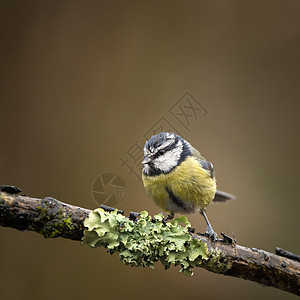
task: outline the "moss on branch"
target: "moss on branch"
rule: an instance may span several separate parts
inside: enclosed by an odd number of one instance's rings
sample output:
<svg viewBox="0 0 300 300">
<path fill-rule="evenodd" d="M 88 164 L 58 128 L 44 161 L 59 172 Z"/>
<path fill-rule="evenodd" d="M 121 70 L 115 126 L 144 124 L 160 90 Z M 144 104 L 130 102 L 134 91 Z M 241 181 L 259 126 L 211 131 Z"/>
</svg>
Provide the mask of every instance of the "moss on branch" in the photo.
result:
<svg viewBox="0 0 300 300">
<path fill-rule="evenodd" d="M 116 210 L 112 212 L 107 212 L 100 208 L 91 212 L 84 222 L 84 225 L 88 228 L 84 232 L 83 243 L 92 247 L 98 247 L 103 246 L 108 248 L 111 253 L 118 252 L 121 260 L 124 264 L 133 266 L 154 268 L 154 263 L 160 261 L 167 270 L 173 263 L 175 266 L 180 265 L 180 271 L 189 276 L 193 274 L 193 268 L 204 260 L 208 260 L 206 244 L 197 239 L 191 237 L 188 231 L 190 224 L 185 216 L 180 217 L 166 224 L 161 213 L 151 218 L 146 211 L 142 211 L 139 218 L 135 221 L 133 221 L 120 214 Z"/>
</svg>

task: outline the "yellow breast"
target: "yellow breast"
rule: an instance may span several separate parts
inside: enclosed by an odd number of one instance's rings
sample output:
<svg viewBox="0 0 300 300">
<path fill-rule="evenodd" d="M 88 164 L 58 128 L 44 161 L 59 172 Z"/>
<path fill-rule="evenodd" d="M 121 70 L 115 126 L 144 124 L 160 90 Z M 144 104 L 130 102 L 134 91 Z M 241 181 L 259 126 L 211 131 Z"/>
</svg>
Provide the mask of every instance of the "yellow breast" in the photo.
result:
<svg viewBox="0 0 300 300">
<path fill-rule="evenodd" d="M 162 174 L 155 176 L 148 176 L 144 174 L 142 176 L 144 185 L 147 192 L 150 197 L 156 204 L 158 206 L 168 212 L 192 213 L 200 210 L 206 208 L 213 199 L 216 191 L 216 184 L 215 180 L 211 178 L 206 170 L 202 168 L 197 159 L 193 157 L 187 157 L 184 161 L 168 174 Z"/>
</svg>

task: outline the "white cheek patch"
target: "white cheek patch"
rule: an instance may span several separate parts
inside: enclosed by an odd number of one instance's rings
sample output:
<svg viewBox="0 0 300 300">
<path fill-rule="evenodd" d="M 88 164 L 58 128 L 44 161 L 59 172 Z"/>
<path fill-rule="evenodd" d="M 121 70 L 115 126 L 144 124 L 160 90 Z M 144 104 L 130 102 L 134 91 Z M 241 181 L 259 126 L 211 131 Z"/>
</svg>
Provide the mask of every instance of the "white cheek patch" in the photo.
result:
<svg viewBox="0 0 300 300">
<path fill-rule="evenodd" d="M 151 173 L 150 172 L 150 168 L 148 164 L 145 164 L 143 167 L 144 172 L 147 174 Z"/>
<path fill-rule="evenodd" d="M 173 149 L 158 157 L 154 160 L 153 161 L 154 167 L 164 172 L 168 172 L 169 171 L 177 165 L 181 155 L 183 148 L 182 142 L 180 140 L 177 144 L 176 148 Z"/>
</svg>

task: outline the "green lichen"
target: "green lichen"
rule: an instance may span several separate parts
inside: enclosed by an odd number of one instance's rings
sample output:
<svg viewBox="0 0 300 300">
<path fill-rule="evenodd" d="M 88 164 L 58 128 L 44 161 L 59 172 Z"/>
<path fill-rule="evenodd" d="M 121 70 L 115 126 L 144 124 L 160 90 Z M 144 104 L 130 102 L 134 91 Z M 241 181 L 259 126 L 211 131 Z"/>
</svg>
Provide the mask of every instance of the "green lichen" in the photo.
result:
<svg viewBox="0 0 300 300">
<path fill-rule="evenodd" d="M 0 190 L 0 203 L 1 205 L 6 203 L 5 202 L 5 201 L 3 197 L 3 194 Z"/>
<path fill-rule="evenodd" d="M 208 250 L 208 260 L 207 260 L 204 262 L 203 263 L 207 269 L 210 269 L 214 271 L 215 272 L 223 274 L 227 272 L 231 267 L 231 265 L 227 260 L 224 254 L 217 250 L 218 249 Z"/>
<path fill-rule="evenodd" d="M 44 207 L 38 206 L 37 208 L 39 211 L 39 216 L 35 219 L 36 231 L 41 234 L 46 238 L 52 238 L 60 236 L 65 232 L 72 229 L 72 225 L 71 216 L 66 216 L 61 208 L 57 210 L 53 210 L 53 208 L 49 207 Z"/>
<path fill-rule="evenodd" d="M 0 191 L 0 204 L 2 207 L 9 208 L 9 205 L 7 200 L 6 202 L 7 198 L 7 194 L 4 193 Z"/>
<path fill-rule="evenodd" d="M 86 229 L 81 243 L 88 245 L 93 248 L 103 246 L 108 248 L 110 253 L 119 252 L 119 256 L 122 262 L 127 265 L 133 266 L 154 268 L 154 263 L 160 260 L 166 269 L 172 265 L 180 265 L 180 271 L 189 276 L 193 275 L 193 267 L 208 259 L 206 244 L 196 239 L 192 238 L 188 231 L 190 224 L 184 215 L 170 222 L 165 224 L 162 215 L 155 215 L 152 219 L 146 211 L 142 211 L 138 220 L 135 222 L 117 213 L 117 210 L 113 212 L 107 212 L 99 208 L 91 212 L 84 222 Z"/>
</svg>

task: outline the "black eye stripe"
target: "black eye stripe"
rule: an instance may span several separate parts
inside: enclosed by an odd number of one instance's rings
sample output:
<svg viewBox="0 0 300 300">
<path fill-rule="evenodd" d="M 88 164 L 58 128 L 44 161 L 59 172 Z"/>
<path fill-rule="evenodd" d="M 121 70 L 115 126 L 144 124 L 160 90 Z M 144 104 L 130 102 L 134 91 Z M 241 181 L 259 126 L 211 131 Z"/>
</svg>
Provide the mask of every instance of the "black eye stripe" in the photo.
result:
<svg viewBox="0 0 300 300">
<path fill-rule="evenodd" d="M 156 158 L 162 155 L 168 151 L 173 150 L 175 147 L 176 149 L 176 144 L 172 144 L 168 146 L 159 150 L 158 151 L 154 156 L 154 158 Z"/>
</svg>

